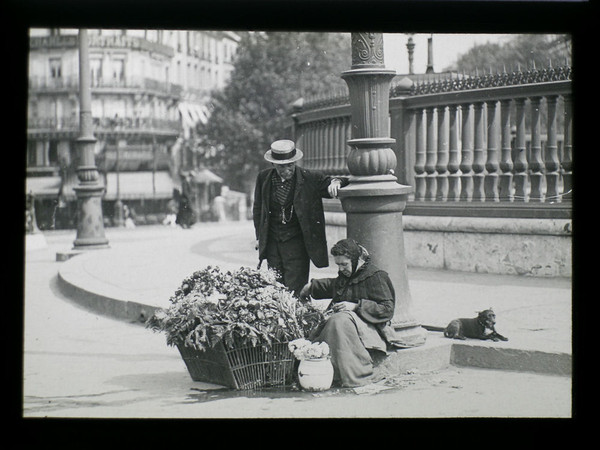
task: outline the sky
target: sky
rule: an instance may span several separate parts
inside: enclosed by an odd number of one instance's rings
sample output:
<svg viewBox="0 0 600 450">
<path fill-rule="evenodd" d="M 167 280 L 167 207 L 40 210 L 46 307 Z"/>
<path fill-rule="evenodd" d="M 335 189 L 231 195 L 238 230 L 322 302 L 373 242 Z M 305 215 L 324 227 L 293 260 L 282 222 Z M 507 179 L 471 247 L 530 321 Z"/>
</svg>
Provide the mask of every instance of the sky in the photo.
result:
<svg viewBox="0 0 600 450">
<path fill-rule="evenodd" d="M 428 37 L 433 36 L 432 44 L 433 48 L 433 64 L 435 72 L 440 72 L 456 61 L 458 57 L 476 45 L 484 44 L 488 42 L 502 44 L 515 35 L 507 34 L 428 34 L 417 34 L 412 35 L 415 45 L 413 57 L 414 74 L 425 73 L 427 65 Z M 391 34 L 385 33 L 384 38 L 384 61 L 386 68 L 393 69 L 399 74 L 405 74 L 409 73 L 408 51 L 406 47 L 409 35 L 401 33 Z"/>
</svg>

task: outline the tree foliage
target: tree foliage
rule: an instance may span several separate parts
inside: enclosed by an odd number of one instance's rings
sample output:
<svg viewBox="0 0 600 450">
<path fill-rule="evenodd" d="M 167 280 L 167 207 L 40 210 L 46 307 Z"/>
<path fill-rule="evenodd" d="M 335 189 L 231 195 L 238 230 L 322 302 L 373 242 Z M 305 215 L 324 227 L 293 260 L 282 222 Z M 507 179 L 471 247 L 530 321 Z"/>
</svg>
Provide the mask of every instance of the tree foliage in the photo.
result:
<svg viewBox="0 0 600 450">
<path fill-rule="evenodd" d="M 285 125 L 289 118 L 291 104 L 299 98 L 314 96 L 325 90 L 346 88 L 340 77 L 341 72 L 351 67 L 350 35 L 338 33 L 271 32 L 267 33 L 248 33 L 243 36 L 238 48 L 233 71 L 228 85 L 222 90 L 212 94 L 211 105 L 211 116 L 207 124 L 198 126 L 197 132 L 201 138 L 203 147 L 215 149 L 207 160 L 212 169 L 221 175 L 232 188 L 247 192 L 251 191 L 258 170 L 266 166 L 263 156 L 272 141 L 289 137 L 284 134 Z"/>
<path fill-rule="evenodd" d="M 534 65 L 538 68 L 547 67 L 551 64 L 556 67 L 571 61 L 571 39 L 569 35 L 519 34 L 504 44 L 490 43 L 477 45 L 461 56 L 448 70 L 456 70 L 471 73 L 478 71 L 493 72 L 512 71 L 520 69 L 525 70 Z"/>
</svg>

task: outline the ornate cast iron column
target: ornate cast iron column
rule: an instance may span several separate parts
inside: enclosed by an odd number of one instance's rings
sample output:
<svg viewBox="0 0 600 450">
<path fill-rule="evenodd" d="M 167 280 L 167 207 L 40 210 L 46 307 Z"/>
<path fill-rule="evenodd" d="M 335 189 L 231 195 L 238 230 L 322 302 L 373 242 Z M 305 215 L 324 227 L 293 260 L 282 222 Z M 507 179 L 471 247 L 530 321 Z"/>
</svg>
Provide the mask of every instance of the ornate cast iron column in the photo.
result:
<svg viewBox="0 0 600 450">
<path fill-rule="evenodd" d="M 397 163 L 395 153 L 390 147 L 396 141 L 389 137 L 389 88 L 396 71 L 386 69 L 384 65 L 383 48 L 383 35 L 379 33 L 352 33 L 352 69 L 341 74 L 348 86 L 351 106 L 352 126 L 351 139 L 347 142 L 351 149 L 347 158 L 347 165 L 350 172 L 350 184 L 341 190 L 339 196 L 347 216 L 347 236 L 363 244 L 369 251 L 375 264 L 389 273 L 396 292 L 396 307 L 392 323 L 400 338 L 417 346 L 425 342 L 426 332 L 413 318 L 411 312 L 411 298 L 408 284 L 403 236 L 402 213 L 405 208 L 408 194 L 412 192 L 412 187 L 399 184 L 393 173 Z"/>
<path fill-rule="evenodd" d="M 79 73 L 80 95 L 80 136 L 77 141 L 79 165 L 77 169 L 79 184 L 74 188 L 77 198 L 78 215 L 77 222 L 77 234 L 74 244 L 74 249 L 79 250 L 102 248 L 108 248 L 108 241 L 105 236 L 101 200 L 104 190 L 104 186 L 98 182 L 98 171 L 95 164 L 94 149 L 96 141 L 92 129 L 90 78 L 87 30 L 79 29 Z"/>
</svg>

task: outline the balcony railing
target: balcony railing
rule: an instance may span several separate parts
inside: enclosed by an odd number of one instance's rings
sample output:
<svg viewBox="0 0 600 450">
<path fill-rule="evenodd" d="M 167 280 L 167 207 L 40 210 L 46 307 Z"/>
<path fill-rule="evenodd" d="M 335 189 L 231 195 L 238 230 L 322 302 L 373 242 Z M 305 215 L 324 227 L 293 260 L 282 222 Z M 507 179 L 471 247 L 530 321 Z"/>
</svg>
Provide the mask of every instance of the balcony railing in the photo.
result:
<svg viewBox="0 0 600 450">
<path fill-rule="evenodd" d="M 102 90 L 128 90 L 135 91 L 152 92 L 169 95 L 175 97 L 180 97 L 183 90 L 183 86 L 177 84 L 165 82 L 143 77 L 130 77 L 122 79 L 108 78 L 101 77 L 97 78 L 91 77 L 91 84 L 92 92 L 99 92 Z M 43 77 L 36 77 L 34 76 L 29 78 L 29 89 L 34 92 L 60 90 L 75 91 L 79 91 L 79 80 L 78 76 L 61 77 L 57 78 Z"/>
<path fill-rule="evenodd" d="M 181 130 L 181 125 L 180 121 L 163 119 L 138 117 L 134 118 L 127 117 L 120 118 L 93 117 L 94 134 L 98 136 L 109 134 L 117 134 L 125 132 L 148 132 L 173 135 L 178 135 Z M 79 117 L 66 116 L 68 117 L 46 117 L 28 118 L 28 131 L 66 131 L 79 132 Z"/>
<path fill-rule="evenodd" d="M 392 86 L 390 93 L 390 134 L 396 141 L 394 148 L 398 161 L 396 175 L 401 183 L 414 186 L 414 194 L 406 209 L 407 214 L 473 215 L 521 217 L 570 217 L 572 192 L 572 107 L 570 66 L 463 78 L 457 76 L 421 83 L 413 83 L 405 78 Z M 305 153 L 304 166 L 332 174 L 349 174 L 346 164 L 346 156 L 350 149 L 346 143 L 351 137 L 351 117 L 347 97 L 338 94 L 330 97 L 313 99 L 293 114 L 293 134 L 298 145 Z"/>
</svg>

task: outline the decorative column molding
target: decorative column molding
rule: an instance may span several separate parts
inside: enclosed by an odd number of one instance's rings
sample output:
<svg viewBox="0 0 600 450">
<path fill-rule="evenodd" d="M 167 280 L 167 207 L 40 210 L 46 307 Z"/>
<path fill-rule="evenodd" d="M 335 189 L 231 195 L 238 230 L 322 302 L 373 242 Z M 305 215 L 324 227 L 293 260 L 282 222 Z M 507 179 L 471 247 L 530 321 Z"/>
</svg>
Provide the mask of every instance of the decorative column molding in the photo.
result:
<svg viewBox="0 0 600 450">
<path fill-rule="evenodd" d="M 397 163 L 396 156 L 391 147 L 396 141 L 390 137 L 389 122 L 389 93 L 391 81 L 396 71 L 386 69 L 384 65 L 382 33 L 352 33 L 352 68 L 342 73 L 342 77 L 348 85 L 351 111 L 352 135 L 348 143 L 351 149 L 348 155 L 347 164 L 350 174 L 350 184 L 340 190 L 339 195 L 343 208 L 347 215 L 347 236 L 361 243 L 369 250 L 374 264 L 387 271 L 395 288 L 396 299 L 394 316 L 391 322 L 399 339 L 411 346 L 424 345 L 427 332 L 415 321 L 411 311 L 412 301 L 408 284 L 404 246 L 402 216 L 411 187 L 400 184 L 392 173 Z"/>
</svg>

